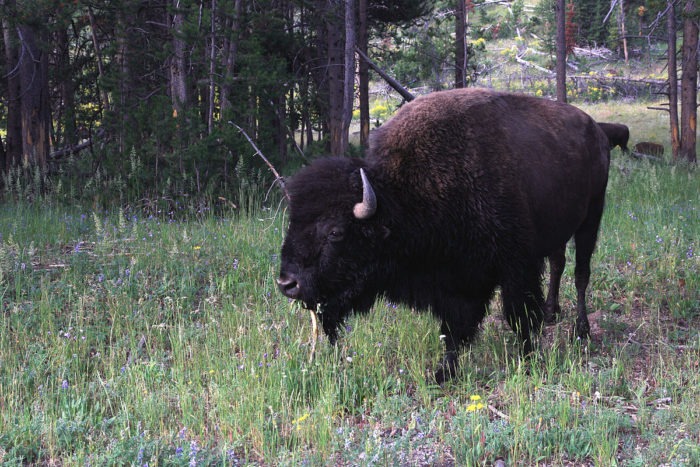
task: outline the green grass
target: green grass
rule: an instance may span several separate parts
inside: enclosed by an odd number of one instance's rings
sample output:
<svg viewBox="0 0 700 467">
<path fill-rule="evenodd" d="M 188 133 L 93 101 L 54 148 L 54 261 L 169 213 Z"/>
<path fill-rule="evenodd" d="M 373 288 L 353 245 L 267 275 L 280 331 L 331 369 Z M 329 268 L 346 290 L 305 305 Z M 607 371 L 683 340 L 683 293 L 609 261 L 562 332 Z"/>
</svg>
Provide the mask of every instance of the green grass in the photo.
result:
<svg viewBox="0 0 700 467">
<path fill-rule="evenodd" d="M 274 287 L 285 223 L 284 212 L 256 210 L 252 202 L 247 214 L 235 213 L 174 222 L 115 211 L 110 213 L 9 202 L 0 206 L 0 462 L 6 464 L 115 465 L 301 465 L 487 465 L 502 456 L 509 465 L 697 465 L 700 461 L 700 248 L 699 183 L 696 171 L 632 160 L 614 150 L 608 199 L 588 297 L 594 336 L 585 344 L 571 342 L 574 317 L 573 265 L 568 263 L 562 290 L 563 322 L 546 328 L 539 357 L 527 363 L 518 360 L 512 333 L 499 317 L 497 302 L 476 344 L 463 355 L 461 378 L 441 388 L 428 383 L 441 353 L 438 323 L 430 317 L 380 300 L 368 316 L 353 318 L 335 349 L 321 338 L 315 360 L 309 364 L 310 319 L 307 312 L 288 302 Z M 657 130 L 657 140 L 668 144 L 662 131 L 639 115 L 644 108 L 591 106 L 586 109 L 597 118 L 628 123 L 634 135 Z"/>
</svg>

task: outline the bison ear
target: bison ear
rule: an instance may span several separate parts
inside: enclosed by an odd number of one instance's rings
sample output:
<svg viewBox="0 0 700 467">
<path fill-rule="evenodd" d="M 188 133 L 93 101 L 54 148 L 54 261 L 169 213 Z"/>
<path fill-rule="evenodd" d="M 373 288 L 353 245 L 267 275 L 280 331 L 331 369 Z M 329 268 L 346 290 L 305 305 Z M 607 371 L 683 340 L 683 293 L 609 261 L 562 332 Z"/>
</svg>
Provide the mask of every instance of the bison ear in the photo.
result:
<svg viewBox="0 0 700 467">
<path fill-rule="evenodd" d="M 354 216 L 358 219 L 369 219 L 375 214 L 377 206 L 377 202 L 375 194 L 370 182 L 363 168 L 360 168 L 360 175 L 362 180 L 363 194 L 362 202 L 355 204 L 353 210 Z"/>
</svg>

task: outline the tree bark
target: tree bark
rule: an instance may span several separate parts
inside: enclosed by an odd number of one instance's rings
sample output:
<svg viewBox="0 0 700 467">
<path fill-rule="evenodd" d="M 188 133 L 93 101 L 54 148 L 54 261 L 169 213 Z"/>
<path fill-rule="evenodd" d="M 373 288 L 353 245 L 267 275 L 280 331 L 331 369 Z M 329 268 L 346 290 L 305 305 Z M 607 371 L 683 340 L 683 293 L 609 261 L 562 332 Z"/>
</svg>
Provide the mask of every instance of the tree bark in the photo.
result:
<svg viewBox="0 0 700 467">
<path fill-rule="evenodd" d="M 629 59 L 628 52 L 626 33 L 625 19 L 624 4 L 624 0 L 619 0 L 620 13 L 619 17 L 620 33 L 622 40 L 625 63 L 627 64 Z"/>
<path fill-rule="evenodd" d="M 216 0 L 212 0 L 211 5 L 210 45 L 209 54 L 209 76 L 208 99 L 207 124 L 208 134 L 211 135 L 213 131 L 214 125 L 215 99 L 215 88 L 216 82 L 215 78 L 216 64 L 216 12 Z"/>
<path fill-rule="evenodd" d="M 356 36 L 356 17 L 355 0 L 345 0 L 345 32 L 344 55 L 344 88 L 343 111 L 342 129 L 341 138 L 342 152 L 346 153 L 349 143 L 349 130 L 352 119 L 355 93 L 355 60 Z"/>
<path fill-rule="evenodd" d="M 696 12 L 694 0 L 687 0 L 684 6 L 682 60 L 681 95 L 681 133 L 680 158 L 695 163 L 697 159 L 696 152 L 697 110 L 697 92 L 698 62 L 697 58 L 698 36 L 698 27 L 695 16 Z"/>
<path fill-rule="evenodd" d="M 22 159 L 25 167 L 36 166 L 45 171 L 50 147 L 49 142 L 51 113 L 49 107 L 48 68 L 48 54 L 41 50 L 38 44 L 46 42 L 44 37 L 42 41 L 42 31 L 30 25 L 19 25 L 18 30 L 22 52 L 19 64 L 21 100 L 22 146 Z"/>
<path fill-rule="evenodd" d="M 369 66 L 365 60 L 358 60 L 359 96 L 360 122 L 360 136 L 361 146 L 366 149 L 369 145 L 370 117 L 369 110 Z M 367 56 L 368 50 L 368 20 L 367 16 L 368 0 L 359 0 L 358 13 L 358 31 L 357 44 L 358 50 Z"/>
<path fill-rule="evenodd" d="M 232 17 L 230 24 L 228 36 L 226 37 L 224 50 L 225 56 L 225 64 L 224 81 L 221 86 L 221 110 L 222 116 L 231 106 L 232 84 L 234 78 L 234 73 L 238 52 L 238 35 L 240 28 L 240 20 L 242 9 L 242 0 L 234 0 Z"/>
<path fill-rule="evenodd" d="M 67 27 L 61 27 L 55 32 L 56 42 L 56 62 L 55 66 L 61 79 L 57 87 L 60 93 L 57 115 L 53 119 L 57 126 L 52 133 L 51 147 L 54 147 L 59 144 L 76 145 L 79 139 L 76 118 L 75 91 L 74 76 L 71 64 L 71 54 L 69 53 L 71 45 Z"/>
<path fill-rule="evenodd" d="M 327 59 L 326 72 L 329 88 L 329 112 L 327 121 L 330 138 L 330 153 L 335 156 L 342 156 L 345 152 L 342 135 L 343 131 L 345 90 L 344 81 L 344 49 L 343 36 L 344 14 L 344 3 L 337 0 L 328 3 L 325 19 L 327 46 Z"/>
<path fill-rule="evenodd" d="M 170 29 L 172 38 L 173 53 L 170 59 L 170 89 L 171 99 L 175 117 L 183 119 L 184 111 L 188 104 L 188 98 L 186 78 L 185 43 L 182 37 L 184 21 L 184 12 L 179 8 L 180 0 L 173 0 L 173 10 Z"/>
<path fill-rule="evenodd" d="M 466 4 L 464 0 L 455 0 L 455 88 L 461 88 L 466 87 L 466 67 L 467 63 L 466 42 Z"/>
<path fill-rule="evenodd" d="M 101 103 L 102 101 L 103 112 L 109 111 L 110 107 L 109 94 L 99 85 L 100 81 L 104 80 L 105 75 L 104 71 L 104 67 L 100 44 L 97 37 L 96 24 L 94 13 L 91 6 L 88 6 L 88 15 L 90 24 L 91 38 L 95 52 L 96 63 L 98 71 L 98 80 L 97 84 L 100 89 Z"/>
<path fill-rule="evenodd" d="M 565 4 L 566 0 L 556 0 L 556 21 L 557 25 L 556 30 L 556 89 L 557 101 L 567 103 L 566 80 L 566 25 Z"/>
<path fill-rule="evenodd" d="M 0 162 L 0 169 L 5 171 L 20 164 L 22 151 L 22 127 L 20 98 L 21 92 L 20 88 L 19 59 L 19 40 L 15 26 L 8 15 L 2 18 L 1 22 L 3 30 L 3 40 L 5 48 L 6 68 L 3 74 L 7 80 L 7 132 L 5 140 L 5 157 Z M 0 0 L 0 6 L 4 6 L 9 11 L 15 11 L 15 0 Z"/>
<path fill-rule="evenodd" d="M 672 149 L 673 159 L 677 160 L 679 156 L 680 142 L 679 133 L 678 104 L 678 83 L 676 54 L 677 34 L 676 27 L 675 0 L 668 0 L 667 26 L 668 34 L 667 38 L 668 46 L 668 71 L 669 93 L 670 136 Z"/>
</svg>

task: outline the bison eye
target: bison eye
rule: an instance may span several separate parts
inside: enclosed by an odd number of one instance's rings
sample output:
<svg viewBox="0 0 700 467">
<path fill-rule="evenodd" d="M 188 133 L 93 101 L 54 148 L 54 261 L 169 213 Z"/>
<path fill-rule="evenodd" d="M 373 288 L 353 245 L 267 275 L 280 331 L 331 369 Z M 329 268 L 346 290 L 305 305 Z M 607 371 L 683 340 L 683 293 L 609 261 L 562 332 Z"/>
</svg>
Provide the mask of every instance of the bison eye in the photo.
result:
<svg viewBox="0 0 700 467">
<path fill-rule="evenodd" d="M 331 228 L 328 234 L 328 237 L 329 241 L 334 242 L 338 242 L 344 239 L 344 233 L 343 229 L 339 228 Z"/>
</svg>

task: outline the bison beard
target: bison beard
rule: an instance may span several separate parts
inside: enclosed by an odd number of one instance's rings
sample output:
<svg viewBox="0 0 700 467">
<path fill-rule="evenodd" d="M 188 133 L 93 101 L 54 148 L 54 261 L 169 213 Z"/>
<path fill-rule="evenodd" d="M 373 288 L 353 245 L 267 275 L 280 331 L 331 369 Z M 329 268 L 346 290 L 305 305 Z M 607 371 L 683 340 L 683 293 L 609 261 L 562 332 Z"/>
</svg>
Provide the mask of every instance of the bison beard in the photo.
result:
<svg viewBox="0 0 700 467">
<path fill-rule="evenodd" d="M 441 331 L 446 337 L 446 353 L 435 377 L 439 384 L 456 374 L 459 349 L 474 338 L 496 288 L 500 286 L 505 318 L 520 339 L 524 353 L 530 353 L 545 312 L 552 314 L 559 310 L 558 297 L 552 293 L 545 304 L 540 281 L 545 257 L 561 262 L 567 241 L 573 236 L 576 242 L 577 334 L 584 338 L 588 332 L 585 299 L 590 273 L 590 262 L 603 209 L 609 162 L 609 144 L 606 135 L 590 117 L 572 106 L 532 97 L 471 88 L 429 94 L 404 106 L 394 117 L 373 133 L 367 159 L 333 158 L 319 159 L 289 180 L 289 227 L 282 247 L 279 289 L 288 297 L 299 300 L 309 309 L 318 309 L 324 332 L 335 343 L 338 327 L 351 312 L 367 312 L 379 296 L 423 310 L 430 310 L 441 322 Z"/>
</svg>

